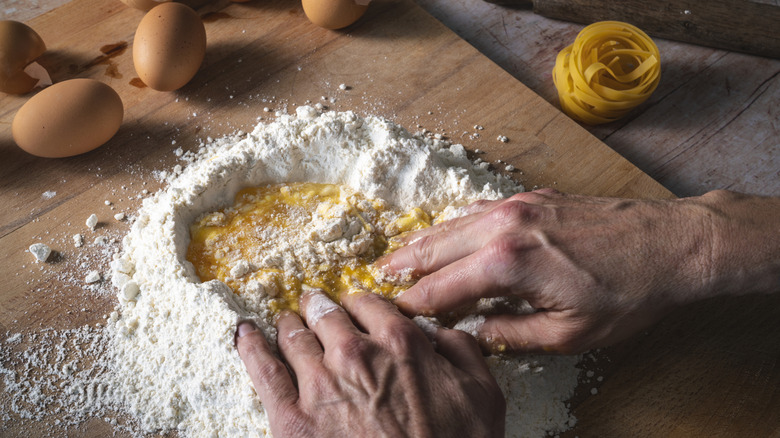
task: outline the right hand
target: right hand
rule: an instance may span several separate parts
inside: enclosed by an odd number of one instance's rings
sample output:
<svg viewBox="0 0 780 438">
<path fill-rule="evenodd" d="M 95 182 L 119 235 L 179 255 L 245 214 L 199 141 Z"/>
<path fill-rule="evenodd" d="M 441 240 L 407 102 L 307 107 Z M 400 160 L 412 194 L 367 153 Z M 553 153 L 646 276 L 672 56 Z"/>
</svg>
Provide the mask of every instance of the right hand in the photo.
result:
<svg viewBox="0 0 780 438">
<path fill-rule="evenodd" d="M 409 244 L 377 262 L 391 274 L 410 270 L 421 279 L 394 301 L 408 315 L 438 315 L 474 304 L 480 298 L 514 295 L 526 299 L 538 312 L 527 315 L 489 315 L 477 334 L 483 349 L 494 352 L 509 351 L 575 353 L 615 343 L 656 322 L 671 308 L 718 293 L 736 292 L 739 286 L 766 290 L 776 285 L 778 258 L 778 199 L 760 199 L 720 192 L 698 198 L 652 201 L 602 198 L 568 195 L 549 190 L 518 194 L 505 200 L 477 202 L 468 207 L 470 214 L 414 233 L 404 239 Z M 774 273 L 767 271 L 767 256 L 774 257 Z"/>
<path fill-rule="evenodd" d="M 361 292 L 342 295 L 343 309 L 320 292 L 307 292 L 300 298 L 304 319 L 290 312 L 282 313 L 277 321 L 279 350 L 294 374 L 294 379 L 282 362 L 274 356 L 262 333 L 249 322 L 240 323 L 237 330 L 236 344 L 259 397 L 266 410 L 273 435 L 279 437 L 500 437 L 504 436 L 505 402 L 499 387 L 473 338 L 463 332 L 441 328 L 435 331 L 435 347 L 420 329 L 387 300 L 376 294 Z"/>
</svg>

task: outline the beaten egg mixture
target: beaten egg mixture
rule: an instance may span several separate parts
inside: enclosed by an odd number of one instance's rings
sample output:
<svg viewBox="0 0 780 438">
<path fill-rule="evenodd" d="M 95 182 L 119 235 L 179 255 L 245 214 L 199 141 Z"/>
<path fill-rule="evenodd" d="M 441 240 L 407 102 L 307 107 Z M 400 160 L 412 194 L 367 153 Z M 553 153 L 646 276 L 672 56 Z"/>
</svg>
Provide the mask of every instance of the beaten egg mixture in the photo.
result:
<svg viewBox="0 0 780 438">
<path fill-rule="evenodd" d="M 298 312 L 298 300 L 304 287 L 320 288 L 337 302 L 340 293 L 353 289 L 368 290 L 393 299 L 409 285 L 387 281 L 372 263 L 379 257 L 400 247 L 398 236 L 430 226 L 433 218 L 419 207 L 403 213 L 381 201 L 368 199 L 344 186 L 314 183 L 294 183 L 270 185 L 245 189 L 236 194 L 234 206 L 202 215 L 190 227 L 191 240 L 186 259 L 193 264 L 200 279 L 206 281 L 217 279 L 227 284 L 237 294 L 260 294 L 268 299 L 272 310 L 276 313 L 286 308 Z"/>
</svg>

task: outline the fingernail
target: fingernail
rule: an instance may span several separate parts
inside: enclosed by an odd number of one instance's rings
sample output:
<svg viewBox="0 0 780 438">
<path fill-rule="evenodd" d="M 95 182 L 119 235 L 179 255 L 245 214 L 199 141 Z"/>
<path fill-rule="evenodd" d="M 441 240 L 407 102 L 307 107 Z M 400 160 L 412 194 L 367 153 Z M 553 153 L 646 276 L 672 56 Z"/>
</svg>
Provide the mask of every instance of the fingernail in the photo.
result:
<svg viewBox="0 0 780 438">
<path fill-rule="evenodd" d="M 250 320 L 240 322 L 237 328 L 237 336 L 240 338 L 250 333 L 258 330 L 257 326 Z"/>
</svg>

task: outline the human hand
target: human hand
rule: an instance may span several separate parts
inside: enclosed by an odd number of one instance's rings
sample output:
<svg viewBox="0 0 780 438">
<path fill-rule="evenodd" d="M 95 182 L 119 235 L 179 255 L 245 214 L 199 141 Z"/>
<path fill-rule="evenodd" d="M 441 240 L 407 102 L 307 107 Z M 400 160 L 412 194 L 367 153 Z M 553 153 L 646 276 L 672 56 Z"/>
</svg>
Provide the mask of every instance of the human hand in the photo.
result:
<svg viewBox="0 0 780 438">
<path fill-rule="evenodd" d="M 479 298 L 516 295 L 527 300 L 538 312 L 526 315 L 491 314 L 477 331 L 478 339 L 485 350 L 574 353 L 618 342 L 660 319 L 670 308 L 721 293 L 777 288 L 779 200 L 715 192 L 702 197 L 678 200 L 646 201 L 565 195 L 550 189 L 516 195 L 505 200 L 476 202 L 468 207 L 468 215 L 414 233 L 403 239 L 409 244 L 377 262 L 390 274 L 411 270 L 420 280 L 394 301 L 406 314 L 438 315 L 474 304 Z"/>
<path fill-rule="evenodd" d="M 271 431 L 275 437 L 458 437 L 464 436 L 504 437 L 505 400 L 496 382 L 490 373 L 478 346 L 471 336 L 457 330 L 439 329 L 435 335 L 436 349 L 418 327 L 381 296 L 362 292 L 342 295 L 343 309 L 320 292 L 307 292 L 300 301 L 306 324 L 293 312 L 283 312 L 277 320 L 278 344 L 281 354 L 294 373 L 295 379 L 282 362 L 273 355 L 263 335 L 253 324 L 246 322 L 239 324 L 236 338 L 237 348 L 269 417 Z"/>
</svg>

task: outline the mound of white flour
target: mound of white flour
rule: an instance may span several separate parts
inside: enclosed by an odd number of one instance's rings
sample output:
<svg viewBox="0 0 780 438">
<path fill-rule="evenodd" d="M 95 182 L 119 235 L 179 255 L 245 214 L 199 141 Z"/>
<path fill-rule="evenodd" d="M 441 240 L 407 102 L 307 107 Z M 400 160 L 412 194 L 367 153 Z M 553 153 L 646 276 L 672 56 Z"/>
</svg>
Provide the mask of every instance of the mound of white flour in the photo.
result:
<svg viewBox="0 0 780 438">
<path fill-rule="evenodd" d="M 189 240 L 189 226 L 198 215 L 231 205 L 236 192 L 245 187 L 269 183 L 306 181 L 347 185 L 371 199 L 382 199 L 403 210 L 418 207 L 437 213 L 449 206 L 461 206 L 478 199 L 498 199 L 523 190 L 513 182 L 472 163 L 461 146 L 415 136 L 387 121 L 372 117 L 361 118 L 350 112 L 320 114 L 310 107 L 300 107 L 296 116 L 280 116 L 275 123 L 258 125 L 252 133 L 240 138 L 224 138 L 206 146 L 184 171 L 170 179 L 168 187 L 143 203 L 132 229 L 124 239 L 122 256 L 112 263 L 112 281 L 119 290 L 120 309 L 109 317 L 112 404 L 118 404 L 139 420 L 144 431 L 179 429 L 188 437 L 269 435 L 267 418 L 254 393 L 249 378 L 233 344 L 236 322 L 249 317 L 255 320 L 274 344 L 276 332 L 269 323 L 269 312 L 250 313 L 240 299 L 223 283 L 216 281 L 201 283 L 185 256 Z M 515 359 L 490 358 L 490 364 L 508 399 L 507 436 L 532 437 L 567 429 L 572 420 L 564 402 L 571 395 L 577 380 L 576 356 Z"/>
</svg>

